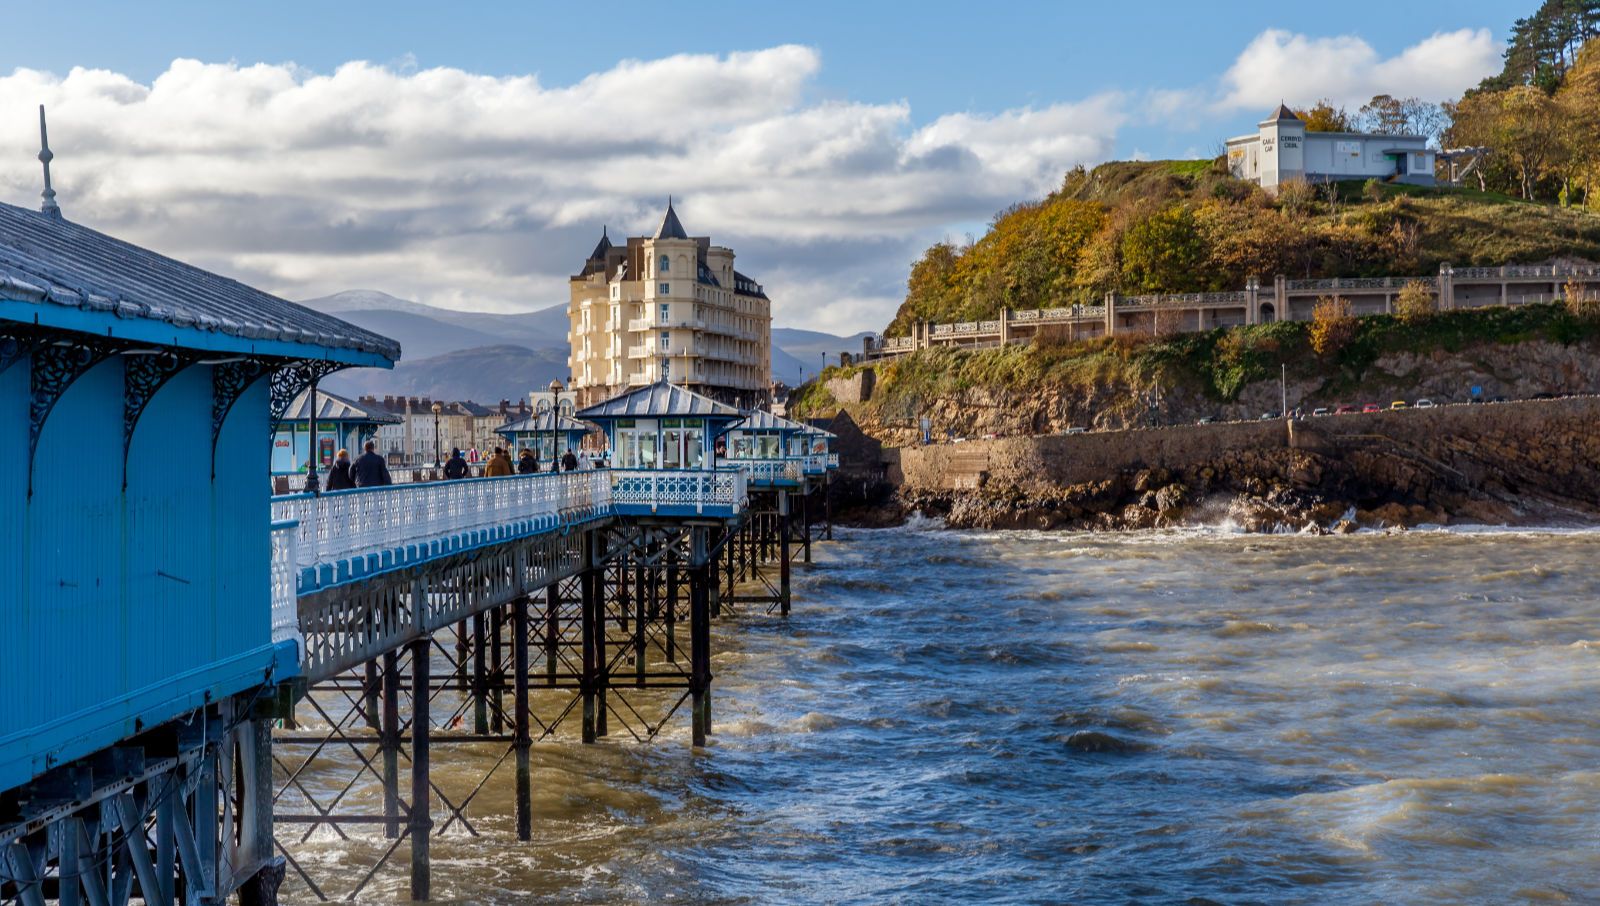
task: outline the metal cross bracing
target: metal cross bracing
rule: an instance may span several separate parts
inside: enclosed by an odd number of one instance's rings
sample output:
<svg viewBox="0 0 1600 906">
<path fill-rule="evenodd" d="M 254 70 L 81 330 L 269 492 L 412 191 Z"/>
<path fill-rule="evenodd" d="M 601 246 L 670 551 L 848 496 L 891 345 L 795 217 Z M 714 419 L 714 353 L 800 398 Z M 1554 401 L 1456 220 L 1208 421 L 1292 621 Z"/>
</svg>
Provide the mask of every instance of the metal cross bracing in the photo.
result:
<svg viewBox="0 0 1600 906">
<path fill-rule="evenodd" d="M 271 852 L 270 725 L 256 697 L 240 696 L 208 705 L 177 720 L 145 731 L 91 757 L 55 769 L 0 797 L 0 903 L 39 906 L 46 902 L 115 906 L 135 901 L 166 906 L 224 903 L 235 892 L 243 906 L 274 902 L 283 867 Z"/>
<path fill-rule="evenodd" d="M 518 835 L 529 840 L 532 825 L 530 746 L 574 722 L 584 743 L 605 737 L 652 740 L 687 706 L 693 743 L 703 745 L 710 728 L 710 626 L 715 522 L 613 519 L 541 547 L 526 541 L 510 550 L 467 556 L 301 601 L 308 683 L 288 706 L 286 727 L 273 738 L 278 846 L 291 867 L 290 883 L 317 899 L 359 896 L 404 847 L 410 852 L 412 898 L 427 899 L 430 886 L 429 841 L 448 834 L 477 835 L 479 793 L 499 774 L 514 773 Z M 429 749 L 445 745 L 481 771 L 450 770 L 448 783 L 429 772 Z M 402 764 L 409 764 L 412 795 L 401 797 Z M 339 852 L 318 849 L 318 842 L 334 842 Z M 368 866 L 352 875 L 352 862 Z"/>
</svg>

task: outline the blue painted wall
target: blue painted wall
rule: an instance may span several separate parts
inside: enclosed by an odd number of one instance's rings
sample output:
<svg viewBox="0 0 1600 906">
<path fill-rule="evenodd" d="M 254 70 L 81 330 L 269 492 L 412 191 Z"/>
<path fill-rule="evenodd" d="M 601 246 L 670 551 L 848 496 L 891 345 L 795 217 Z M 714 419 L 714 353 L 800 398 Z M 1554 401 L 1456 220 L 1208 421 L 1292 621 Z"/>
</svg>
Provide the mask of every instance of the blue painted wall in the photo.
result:
<svg viewBox="0 0 1600 906">
<path fill-rule="evenodd" d="M 266 476 L 269 460 L 267 381 L 258 380 L 232 408 L 217 446 L 217 480 L 211 478 L 212 377 L 208 366 L 191 366 L 171 379 L 151 400 L 134 432 L 127 463 L 127 491 L 122 491 L 123 358 L 115 355 L 78 378 L 57 403 L 41 433 L 31 501 L 26 492 L 28 367 L 22 362 L 0 375 L 0 436 L 16 440 L 0 446 L 0 538 L 18 541 L 0 545 L 0 575 L 12 577 L 3 601 L 8 632 L 0 634 L 0 787 L 9 788 L 64 760 L 80 757 L 214 699 L 262 685 L 275 660 L 270 638 L 270 520 Z"/>
</svg>

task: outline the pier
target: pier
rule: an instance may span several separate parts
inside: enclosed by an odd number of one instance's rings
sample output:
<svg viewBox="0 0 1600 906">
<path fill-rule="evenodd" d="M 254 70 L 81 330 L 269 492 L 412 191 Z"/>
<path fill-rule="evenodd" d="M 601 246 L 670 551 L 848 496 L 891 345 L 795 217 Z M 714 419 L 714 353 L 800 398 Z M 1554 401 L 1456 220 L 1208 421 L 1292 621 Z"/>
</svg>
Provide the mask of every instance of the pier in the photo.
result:
<svg viewBox="0 0 1600 906">
<path fill-rule="evenodd" d="M 741 611 L 789 614 L 792 571 L 831 530 L 826 491 L 837 458 L 818 429 L 735 409 L 662 382 L 578 412 L 636 458 L 612 468 L 269 496 L 269 441 L 295 400 L 339 368 L 392 365 L 400 351 L 386 339 L 45 213 L 0 204 L 0 417 L 23 442 L 0 447 L 0 513 L 8 594 L 0 680 L 0 903 L 273 903 L 287 875 L 299 899 L 353 899 L 381 872 L 408 869 L 412 898 L 430 898 L 430 841 L 447 834 L 479 835 L 473 799 L 488 783 L 514 786 L 517 835 L 526 840 L 533 824 L 530 747 L 543 739 L 651 741 L 676 720 L 700 746 L 713 734 L 712 656 L 717 618 Z M 372 840 L 370 863 L 321 873 L 302 856 L 316 835 Z M 475 790 L 442 789 L 431 769 L 469 745 L 499 753 Z M 113 456 L 84 469 L 83 437 L 116 439 Z"/>
</svg>

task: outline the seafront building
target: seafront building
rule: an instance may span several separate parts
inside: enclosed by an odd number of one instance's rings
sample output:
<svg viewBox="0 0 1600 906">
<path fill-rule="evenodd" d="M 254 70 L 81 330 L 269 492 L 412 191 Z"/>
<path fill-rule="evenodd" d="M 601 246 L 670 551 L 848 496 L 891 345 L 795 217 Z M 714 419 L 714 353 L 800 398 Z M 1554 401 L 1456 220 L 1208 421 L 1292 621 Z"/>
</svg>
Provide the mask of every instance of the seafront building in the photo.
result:
<svg viewBox="0 0 1600 906">
<path fill-rule="evenodd" d="M 771 379 L 770 301 L 759 283 L 734 269 L 735 252 L 704 237 L 690 237 L 670 202 L 659 226 L 651 237 L 631 237 L 618 246 L 604 233 L 578 274 L 570 278 L 569 327 L 571 389 L 582 407 L 663 380 L 731 405 L 750 408 L 767 403 Z"/>
<path fill-rule="evenodd" d="M 1257 126 L 1259 132 L 1226 140 L 1229 171 L 1234 177 L 1255 182 L 1274 195 L 1281 184 L 1298 178 L 1310 182 L 1377 179 L 1427 186 L 1435 185 L 1435 154 L 1425 136 L 1337 132 L 1308 132 L 1305 123 L 1283 104 Z"/>
</svg>

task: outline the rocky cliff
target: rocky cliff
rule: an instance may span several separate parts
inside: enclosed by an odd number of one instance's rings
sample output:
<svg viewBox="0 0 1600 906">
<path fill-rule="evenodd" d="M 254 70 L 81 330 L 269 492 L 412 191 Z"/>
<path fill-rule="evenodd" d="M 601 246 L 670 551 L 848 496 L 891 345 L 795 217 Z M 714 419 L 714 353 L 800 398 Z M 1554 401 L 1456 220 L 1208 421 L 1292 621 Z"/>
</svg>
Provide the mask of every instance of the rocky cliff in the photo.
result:
<svg viewBox="0 0 1600 906">
<path fill-rule="evenodd" d="M 902 509 L 940 516 L 961 527 L 1126 529 L 1193 523 L 1231 522 L 1249 530 L 1341 530 L 1425 524 L 1578 524 L 1600 520 L 1600 397 L 1573 398 L 1280 421 L 1176 427 L 1069 436 L 1021 437 L 903 449 L 892 472 Z"/>
</svg>

